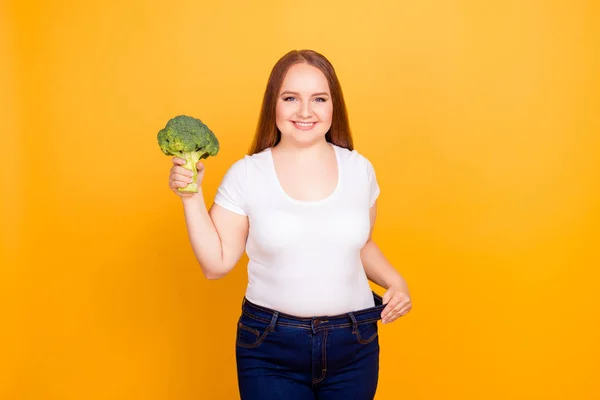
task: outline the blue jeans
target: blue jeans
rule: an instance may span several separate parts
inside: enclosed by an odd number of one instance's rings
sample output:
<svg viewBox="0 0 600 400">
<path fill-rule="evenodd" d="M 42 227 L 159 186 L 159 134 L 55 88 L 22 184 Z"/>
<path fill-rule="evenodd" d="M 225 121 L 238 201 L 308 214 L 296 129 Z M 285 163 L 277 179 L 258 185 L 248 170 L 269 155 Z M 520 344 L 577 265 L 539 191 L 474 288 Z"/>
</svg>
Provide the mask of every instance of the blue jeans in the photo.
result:
<svg viewBox="0 0 600 400">
<path fill-rule="evenodd" d="M 244 298 L 237 330 L 236 353 L 239 389 L 242 400 L 370 400 L 374 398 L 378 382 L 379 362 L 378 320 L 384 307 L 381 297 L 374 293 L 375 307 L 339 315 L 308 318 L 300 318 L 256 305 Z"/>
</svg>

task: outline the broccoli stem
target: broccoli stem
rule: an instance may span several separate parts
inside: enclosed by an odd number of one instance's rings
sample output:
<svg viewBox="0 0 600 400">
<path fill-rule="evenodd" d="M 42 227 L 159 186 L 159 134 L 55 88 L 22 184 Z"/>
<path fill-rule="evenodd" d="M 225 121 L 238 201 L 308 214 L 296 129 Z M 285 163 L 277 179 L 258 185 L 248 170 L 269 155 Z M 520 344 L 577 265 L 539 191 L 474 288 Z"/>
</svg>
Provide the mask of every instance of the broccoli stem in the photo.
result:
<svg viewBox="0 0 600 400">
<path fill-rule="evenodd" d="M 181 152 L 178 156 L 186 160 L 186 162 L 183 167 L 193 172 L 193 181 L 184 188 L 177 189 L 182 192 L 186 192 L 197 193 L 198 191 L 198 186 L 196 182 L 198 172 L 196 166 L 201 157 L 204 154 L 200 152 Z"/>
</svg>

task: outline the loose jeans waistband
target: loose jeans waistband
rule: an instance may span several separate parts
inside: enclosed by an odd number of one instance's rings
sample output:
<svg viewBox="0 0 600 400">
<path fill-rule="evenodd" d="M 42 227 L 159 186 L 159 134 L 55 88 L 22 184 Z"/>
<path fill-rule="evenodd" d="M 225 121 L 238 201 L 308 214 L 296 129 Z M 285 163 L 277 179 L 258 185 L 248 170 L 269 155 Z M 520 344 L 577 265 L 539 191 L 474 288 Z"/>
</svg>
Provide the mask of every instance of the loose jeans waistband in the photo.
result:
<svg viewBox="0 0 600 400">
<path fill-rule="evenodd" d="M 325 329 L 346 328 L 352 326 L 354 330 L 358 325 L 375 322 L 381 318 L 381 313 L 385 307 L 380 296 L 373 292 L 375 306 L 368 308 L 331 316 L 299 317 L 283 313 L 272 309 L 257 305 L 244 298 L 242 305 L 242 312 L 250 317 L 270 324 L 268 330 L 273 331 L 277 325 L 292 327 L 310 330 L 314 332 Z"/>
</svg>

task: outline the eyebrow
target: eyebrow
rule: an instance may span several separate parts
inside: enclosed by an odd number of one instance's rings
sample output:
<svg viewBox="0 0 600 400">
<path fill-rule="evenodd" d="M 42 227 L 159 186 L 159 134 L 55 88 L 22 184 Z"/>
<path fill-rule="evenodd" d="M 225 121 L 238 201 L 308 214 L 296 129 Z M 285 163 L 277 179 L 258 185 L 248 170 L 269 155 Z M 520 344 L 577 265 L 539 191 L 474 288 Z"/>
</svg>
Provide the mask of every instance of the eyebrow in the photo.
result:
<svg viewBox="0 0 600 400">
<path fill-rule="evenodd" d="M 298 96 L 299 94 L 299 93 L 291 91 L 285 91 L 281 93 L 281 95 L 290 94 Z M 321 96 L 326 95 L 324 96 L 329 96 L 329 94 L 325 92 L 319 92 L 321 93 L 316 93 L 311 96 Z"/>
</svg>

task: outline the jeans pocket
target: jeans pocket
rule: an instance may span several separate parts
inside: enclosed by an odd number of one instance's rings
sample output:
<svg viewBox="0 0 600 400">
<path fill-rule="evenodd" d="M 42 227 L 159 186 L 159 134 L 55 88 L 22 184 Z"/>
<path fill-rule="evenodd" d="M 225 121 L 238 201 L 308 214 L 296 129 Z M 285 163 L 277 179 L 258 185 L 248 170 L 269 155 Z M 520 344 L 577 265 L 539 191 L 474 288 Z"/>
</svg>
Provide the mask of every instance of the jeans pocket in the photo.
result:
<svg viewBox="0 0 600 400">
<path fill-rule="evenodd" d="M 270 331 L 269 328 L 269 323 L 260 321 L 244 315 L 242 315 L 239 319 L 238 323 L 236 344 L 241 347 L 248 348 L 254 348 L 259 346 L 263 342 Z"/>
<path fill-rule="evenodd" d="M 360 344 L 367 344 L 371 342 L 377 338 L 378 334 L 378 326 L 376 321 L 374 322 L 365 323 L 361 324 L 358 324 L 354 333 L 357 339 Z"/>
</svg>

